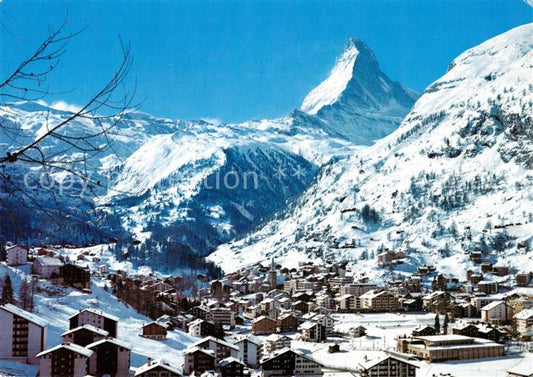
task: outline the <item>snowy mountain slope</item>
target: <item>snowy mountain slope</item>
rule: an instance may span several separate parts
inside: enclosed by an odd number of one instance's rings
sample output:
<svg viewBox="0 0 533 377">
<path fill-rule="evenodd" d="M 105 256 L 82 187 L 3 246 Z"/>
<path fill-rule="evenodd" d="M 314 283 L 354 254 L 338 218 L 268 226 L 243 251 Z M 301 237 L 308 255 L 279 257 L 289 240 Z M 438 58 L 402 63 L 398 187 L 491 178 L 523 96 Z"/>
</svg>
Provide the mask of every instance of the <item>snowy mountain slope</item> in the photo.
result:
<svg viewBox="0 0 533 377">
<path fill-rule="evenodd" d="M 378 268 L 374 257 L 386 248 L 407 250 L 405 263 L 396 268 L 400 272 L 413 272 L 418 265 L 425 263 L 436 264 L 441 271 L 463 278 L 465 270 L 476 268 L 466 254 L 473 249 L 487 252 L 486 258 L 494 263 L 511 265 L 515 272 L 525 270 L 532 262 L 533 236 L 533 166 L 531 162 L 533 142 L 533 44 L 533 23 L 511 30 L 465 52 L 453 61 L 447 73 L 428 88 L 395 132 L 352 158 L 333 163 L 324 168 L 316 184 L 308 189 L 291 211 L 287 211 L 282 219 L 273 221 L 256 233 L 241 241 L 220 246 L 209 258 L 227 270 L 275 256 L 282 264 L 293 265 L 299 261 L 317 258 L 349 259 L 358 264 L 359 273 L 377 278 L 386 272 Z"/>
<path fill-rule="evenodd" d="M 94 293 L 84 294 L 77 290 L 54 285 L 44 280 L 39 281 L 39 286 L 42 291 L 35 295 L 35 309 L 34 313 L 48 322 L 46 348 L 50 348 L 62 342 L 61 335 L 70 328 L 68 318 L 84 308 L 92 308 L 119 317 L 118 339 L 132 346 L 131 367 L 138 367 L 145 363 L 148 356 L 153 359 L 164 358 L 180 369 L 182 362 L 182 351 L 199 339 L 190 336 L 186 333 L 178 330 L 168 332 L 168 339 L 164 341 L 156 341 L 139 336 L 142 326 L 151 320 L 140 314 L 131 307 L 126 305 L 104 289 L 105 282 L 93 276 L 91 289 Z M 30 278 L 30 265 L 14 268 L 10 268 L 0 262 L 0 278 L 9 274 L 13 282 L 14 289 L 17 293 L 22 280 Z"/>
<path fill-rule="evenodd" d="M 112 144 L 91 156 L 87 170 L 92 180 L 105 183 L 96 188 L 97 197 L 86 196 L 79 199 L 79 186 L 59 194 L 68 217 L 87 224 L 87 214 L 91 214 L 92 225 L 110 236 L 124 231 L 142 240 L 153 236 L 172 233 L 174 237 L 202 253 L 213 250 L 215 246 L 251 231 L 283 209 L 309 187 L 320 167 L 331 160 L 348 156 L 397 127 L 413 102 L 408 92 L 389 80 L 379 69 L 373 53 L 360 41 L 351 39 L 327 83 L 342 82 L 340 87 L 323 84 L 309 96 L 323 104 L 322 95 L 330 99 L 315 114 L 295 110 L 285 118 L 230 124 L 213 124 L 203 121 L 177 121 L 157 118 L 141 113 L 132 113 L 111 132 Z M 15 143 L 0 134 L 0 147 L 13 150 L 42 134 L 48 126 L 66 118 L 70 113 L 47 108 L 40 103 L 24 103 L 0 108 L 0 118 L 14 128 L 20 130 Z M 78 226 L 71 235 L 59 231 L 62 227 L 47 228 L 46 221 L 37 219 L 33 228 L 24 230 L 24 237 L 31 238 L 59 234 L 67 240 L 81 233 Z M 58 159 L 78 156 L 67 143 L 52 138 L 42 148 Z M 99 126 L 88 120 L 75 121 L 66 131 L 71 136 L 97 131 Z M 42 170 L 37 169 L 31 174 L 41 201 L 53 207 L 58 199 L 37 185 Z M 12 178 L 22 181 L 28 170 L 12 171 Z M 65 172 L 52 172 L 52 179 L 59 181 L 65 178 Z M 99 242 L 88 232 L 79 242 Z M 93 141 L 97 145 L 105 145 L 107 140 L 103 137 Z M 377 115 L 377 110 L 385 106 L 384 115 Z M 48 238 L 46 242 L 61 242 L 65 240 Z M 36 215 L 26 214 L 19 217 L 28 219 Z"/>
<path fill-rule="evenodd" d="M 361 144 L 370 145 L 375 141 L 389 134 L 396 129 L 398 124 L 411 108 L 417 97 L 415 93 L 406 89 L 399 84 L 390 80 L 385 74 L 381 72 L 375 56 L 371 49 L 361 41 L 352 37 L 346 44 L 344 52 L 338 59 L 328 78 L 309 93 L 303 102 L 301 110 L 309 114 L 315 115 L 344 137 Z"/>
</svg>

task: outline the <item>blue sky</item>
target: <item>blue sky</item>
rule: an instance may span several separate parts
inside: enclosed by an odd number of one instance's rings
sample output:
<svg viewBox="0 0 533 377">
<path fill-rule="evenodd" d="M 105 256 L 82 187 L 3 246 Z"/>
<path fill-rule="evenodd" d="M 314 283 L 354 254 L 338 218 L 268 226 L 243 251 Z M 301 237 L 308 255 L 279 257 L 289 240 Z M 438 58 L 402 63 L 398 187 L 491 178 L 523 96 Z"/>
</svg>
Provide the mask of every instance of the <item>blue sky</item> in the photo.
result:
<svg viewBox="0 0 533 377">
<path fill-rule="evenodd" d="M 68 8 L 70 30 L 74 31 L 86 25 L 86 30 L 74 40 L 59 67 L 49 78 L 49 84 L 56 91 L 71 91 L 61 96 L 48 98 L 48 103 L 61 99 L 69 103 L 80 104 L 104 83 L 120 60 L 118 36 L 131 43 L 135 61 L 130 80 L 136 79 L 139 96 L 146 98 L 141 110 L 159 116 L 184 119 L 215 118 L 230 122 L 287 115 L 291 109 L 299 107 L 306 93 L 325 78 L 349 36 L 356 36 L 368 44 L 374 51 L 384 72 L 391 78 L 419 92 L 444 73 L 449 62 L 462 51 L 513 27 L 533 21 L 532 9 L 522 0 L 454 1 L 356 1 L 314 2 L 298 1 L 262 2 L 108 1 L 22 1 L 4 0 L 0 3 L 2 23 L 6 26 L 1 31 L 1 74 L 2 78 L 44 39 L 48 26 L 61 24 Z"/>
</svg>

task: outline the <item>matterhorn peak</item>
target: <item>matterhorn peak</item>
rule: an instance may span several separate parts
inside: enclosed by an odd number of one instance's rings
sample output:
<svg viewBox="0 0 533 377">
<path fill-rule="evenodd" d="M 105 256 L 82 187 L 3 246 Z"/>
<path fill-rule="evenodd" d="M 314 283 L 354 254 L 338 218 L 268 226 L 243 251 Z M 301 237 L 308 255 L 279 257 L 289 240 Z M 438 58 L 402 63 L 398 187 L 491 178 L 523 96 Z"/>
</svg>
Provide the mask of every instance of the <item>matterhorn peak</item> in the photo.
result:
<svg viewBox="0 0 533 377">
<path fill-rule="evenodd" d="M 353 75 L 353 69 L 359 53 L 358 45 L 363 44 L 357 38 L 350 38 L 346 44 L 342 55 L 338 57 L 334 66 L 330 73 L 329 77 L 318 86 L 310 92 L 304 100 L 301 109 L 305 112 L 311 114 L 316 114 L 323 107 L 335 103 L 342 94 Z"/>
<path fill-rule="evenodd" d="M 371 144 L 376 140 L 385 136 L 397 128 L 403 116 L 408 113 L 416 98 L 413 92 L 407 90 L 397 83 L 390 80 L 380 69 L 376 57 L 370 47 L 357 38 L 352 37 L 348 39 L 343 52 L 336 60 L 335 64 L 327 79 L 310 92 L 304 100 L 301 109 L 305 113 L 316 116 L 327 122 L 329 126 L 346 138 L 360 144 Z M 349 114 L 358 114 L 355 117 Z"/>
</svg>

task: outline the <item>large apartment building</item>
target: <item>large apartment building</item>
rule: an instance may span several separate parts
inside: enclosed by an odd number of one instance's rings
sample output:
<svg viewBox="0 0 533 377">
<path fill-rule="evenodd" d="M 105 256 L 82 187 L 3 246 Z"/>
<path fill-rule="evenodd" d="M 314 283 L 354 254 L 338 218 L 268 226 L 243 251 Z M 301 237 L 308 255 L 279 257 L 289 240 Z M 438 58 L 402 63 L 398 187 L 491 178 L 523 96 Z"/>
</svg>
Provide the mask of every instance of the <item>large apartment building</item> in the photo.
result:
<svg viewBox="0 0 533 377">
<path fill-rule="evenodd" d="M 12 360 L 35 365 L 39 363 L 36 355 L 45 350 L 47 322 L 35 315 L 10 304 L 0 306 L 0 359 L 5 360 Z"/>
</svg>

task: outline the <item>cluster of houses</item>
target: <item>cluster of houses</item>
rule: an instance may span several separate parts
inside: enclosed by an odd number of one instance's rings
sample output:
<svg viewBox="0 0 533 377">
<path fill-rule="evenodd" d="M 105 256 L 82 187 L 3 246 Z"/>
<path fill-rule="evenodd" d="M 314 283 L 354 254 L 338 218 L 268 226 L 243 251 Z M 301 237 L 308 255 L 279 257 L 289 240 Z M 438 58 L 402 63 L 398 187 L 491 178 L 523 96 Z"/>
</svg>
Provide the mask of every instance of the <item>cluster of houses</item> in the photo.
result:
<svg viewBox="0 0 533 377">
<path fill-rule="evenodd" d="M 88 266 L 81 264 L 85 257 L 84 255 L 75 262 L 64 261 L 64 259 L 57 256 L 58 255 L 54 250 L 42 248 L 34 249 L 20 245 L 13 245 L 6 248 L 6 262 L 8 266 L 21 266 L 31 263 L 31 270 L 32 274 L 55 283 L 68 285 L 86 291 L 90 290 L 90 282 L 91 272 Z"/>
<path fill-rule="evenodd" d="M 151 277 L 143 279 L 140 286 L 143 291 L 169 305 L 164 306 L 165 314 L 146 323 L 139 329 L 139 336 L 164 341 L 170 331 L 183 331 L 200 339 L 182 352 L 183 362 L 180 369 L 163 360 L 148 359 L 145 365 L 135 369 L 135 377 L 166 376 L 240 377 L 250 376 L 253 370 L 260 370 L 261 376 L 322 376 L 326 368 L 311 356 L 291 346 L 294 340 L 330 344 L 329 352 L 339 352 L 338 339 L 351 339 L 365 336 L 368 330 L 362 326 L 354 327 L 345 332 L 336 331 L 335 313 L 431 312 L 446 315 L 447 321 L 441 330 L 427 325 L 415 329 L 410 335 L 396 338 L 396 351 L 382 351 L 379 356 L 366 359 L 351 366 L 349 372 L 359 376 L 416 376 L 417 370 L 412 358 L 434 362 L 503 356 L 505 351 L 503 343 L 508 339 L 531 340 L 533 333 L 533 297 L 519 294 L 511 289 L 515 286 L 484 279 L 484 273 L 503 277 L 509 274 L 509 269 L 485 263 L 481 257 L 479 274 L 469 271 L 464 282 L 436 273 L 434 266 L 423 266 L 408 279 L 392 278 L 379 284 L 353 276 L 345 264 L 326 263 L 322 264 L 302 263 L 298 268 L 288 269 L 271 262 L 270 266 L 256 265 L 228 274 L 222 279 L 213 281 L 200 290 L 194 298 L 198 304 L 185 310 L 178 304 L 184 297 L 173 284 Z M 5 305 L 0 308 L 2 330 L 0 359 L 20 359 L 27 363 L 40 365 L 40 374 L 44 376 L 129 376 L 131 347 L 118 338 L 118 318 L 92 309 L 85 309 L 69 318 L 69 330 L 62 334 L 63 343 L 45 351 L 46 323 L 41 319 L 12 305 Z M 47 249 L 30 254 L 29 249 L 16 245 L 8 249 L 8 265 L 32 264 L 32 272 L 45 279 L 83 289 L 90 288 L 90 270 L 75 263 L 66 263 Z M 387 251 L 377 257 L 383 266 L 398 264 L 406 255 Z M 516 282 L 528 286 L 531 282 L 525 277 L 516 275 Z M 4 336 L 4 329 L 11 327 L 11 335 Z"/>
</svg>

